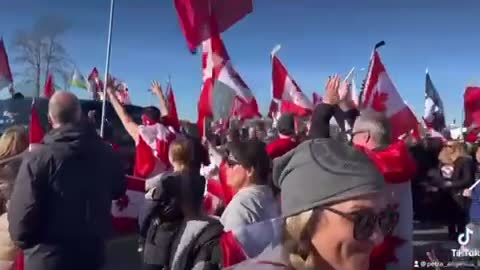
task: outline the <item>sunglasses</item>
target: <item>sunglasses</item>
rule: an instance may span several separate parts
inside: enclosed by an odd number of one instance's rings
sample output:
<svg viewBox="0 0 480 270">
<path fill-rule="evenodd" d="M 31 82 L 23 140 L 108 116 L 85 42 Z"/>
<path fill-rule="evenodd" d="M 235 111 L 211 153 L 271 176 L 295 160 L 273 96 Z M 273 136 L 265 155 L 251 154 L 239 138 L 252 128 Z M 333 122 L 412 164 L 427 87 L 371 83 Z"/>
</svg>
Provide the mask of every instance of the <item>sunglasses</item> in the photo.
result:
<svg viewBox="0 0 480 270">
<path fill-rule="evenodd" d="M 355 240 L 360 241 L 365 241 L 369 239 L 373 234 L 375 230 L 377 225 L 378 225 L 383 235 L 391 235 L 399 220 L 399 213 L 391 209 L 384 210 L 378 214 L 370 209 L 365 209 L 356 211 L 349 213 L 345 213 L 332 208 L 324 208 L 324 209 L 341 216 L 351 221 L 354 225 L 353 236 Z"/>
<path fill-rule="evenodd" d="M 236 165 L 240 165 L 240 163 L 232 158 L 227 158 L 226 161 L 226 163 L 230 168 L 236 166 Z"/>
</svg>

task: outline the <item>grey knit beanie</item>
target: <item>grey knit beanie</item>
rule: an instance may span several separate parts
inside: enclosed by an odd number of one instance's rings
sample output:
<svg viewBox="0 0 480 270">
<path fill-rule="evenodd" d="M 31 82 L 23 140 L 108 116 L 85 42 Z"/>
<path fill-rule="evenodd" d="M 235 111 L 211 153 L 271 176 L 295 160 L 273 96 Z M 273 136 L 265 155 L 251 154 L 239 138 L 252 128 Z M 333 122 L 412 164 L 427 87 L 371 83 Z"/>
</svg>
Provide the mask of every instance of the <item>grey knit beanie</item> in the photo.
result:
<svg viewBox="0 0 480 270">
<path fill-rule="evenodd" d="M 273 160 L 273 180 L 275 185 L 281 189 L 282 216 L 287 217 L 324 205 L 371 193 L 383 191 L 385 185 L 383 176 L 366 154 L 343 142 L 331 139 L 317 139 L 306 141 L 283 156 Z"/>
</svg>

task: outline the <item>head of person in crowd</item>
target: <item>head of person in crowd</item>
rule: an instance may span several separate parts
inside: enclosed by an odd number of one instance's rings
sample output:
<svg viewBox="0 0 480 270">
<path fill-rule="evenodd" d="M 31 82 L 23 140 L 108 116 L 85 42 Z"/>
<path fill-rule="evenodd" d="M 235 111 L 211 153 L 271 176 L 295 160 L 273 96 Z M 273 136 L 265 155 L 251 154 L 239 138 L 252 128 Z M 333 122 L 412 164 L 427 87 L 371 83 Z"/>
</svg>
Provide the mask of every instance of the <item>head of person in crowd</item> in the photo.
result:
<svg viewBox="0 0 480 270">
<path fill-rule="evenodd" d="M 353 144 L 364 147 L 371 150 L 381 148 L 387 147 L 391 142 L 391 129 L 388 118 L 384 114 L 370 111 L 362 111 L 360 115 L 356 119 L 352 130 L 351 139 Z"/>
<path fill-rule="evenodd" d="M 22 93 L 18 92 L 16 94 L 15 92 L 12 96 L 12 99 L 24 99 L 24 95 Z"/>
<path fill-rule="evenodd" d="M 296 133 L 295 130 L 295 122 L 294 115 L 291 113 L 285 113 L 280 116 L 277 122 L 277 129 L 280 137 L 294 137 Z"/>
<path fill-rule="evenodd" d="M 159 109 L 154 106 L 149 106 L 144 108 L 141 117 L 142 125 L 148 126 L 150 125 L 154 125 L 160 122 L 161 118 L 161 113 Z"/>
<path fill-rule="evenodd" d="M 248 139 L 253 140 L 251 139 L 255 139 L 259 138 L 257 136 L 257 128 L 254 126 L 248 128 Z"/>
<path fill-rule="evenodd" d="M 385 203 L 384 198 L 385 184 L 383 176 L 368 156 L 347 143 L 332 139 L 316 139 L 305 141 L 293 150 L 281 157 L 274 160 L 273 179 L 274 183 L 281 188 L 281 200 L 282 216 L 285 217 L 282 245 L 284 250 L 285 258 L 291 269 L 323 269 L 348 270 L 369 269 L 369 262 L 370 254 L 376 245 L 382 242 L 384 234 L 390 233 L 393 228 L 393 222 L 384 208 Z"/>
<path fill-rule="evenodd" d="M 23 127 L 19 126 L 13 126 L 5 130 L 5 131 L 0 138 L 0 161 L 7 158 L 18 155 L 23 152 L 28 148 L 29 144 L 29 140 L 27 131 Z"/>
<path fill-rule="evenodd" d="M 80 122 L 82 118 L 82 110 L 78 98 L 72 93 L 65 91 L 59 91 L 54 94 L 50 99 L 48 107 L 48 112 L 49 120 L 51 124 L 53 129 L 61 127 L 68 124 L 75 124 Z"/>
<path fill-rule="evenodd" d="M 228 155 L 226 160 L 228 167 L 226 172 L 228 184 L 236 191 L 252 185 L 264 185 L 268 184 L 268 178 L 270 173 L 271 161 L 265 149 L 265 145 L 261 141 L 255 140 L 251 140 L 247 141 L 233 143 L 228 146 Z"/>
<path fill-rule="evenodd" d="M 228 143 L 235 143 L 240 141 L 240 137 L 241 138 L 239 129 L 235 128 L 232 128 L 228 130 L 226 137 Z"/>
<path fill-rule="evenodd" d="M 466 144 L 463 142 L 458 140 L 456 141 L 452 140 L 447 142 L 442 150 L 443 151 L 444 150 L 445 151 L 445 155 L 447 155 L 452 162 L 452 163 L 456 161 L 457 159 L 461 157 L 465 157 L 469 156 L 467 150 Z"/>
<path fill-rule="evenodd" d="M 170 145 L 169 150 L 169 160 L 172 165 L 175 172 L 182 172 L 180 173 L 188 172 L 190 168 L 192 159 L 193 147 L 191 141 L 185 138 L 175 139 Z"/>
<path fill-rule="evenodd" d="M 21 163 L 21 154 L 25 152 L 28 148 L 29 142 L 27 130 L 20 126 L 14 126 L 7 129 L 0 138 L 0 210 L 0 214 L 3 214 L 6 210 L 6 204 L 10 197 L 16 176 Z M 10 159 L 8 162 L 7 159 Z"/>
</svg>

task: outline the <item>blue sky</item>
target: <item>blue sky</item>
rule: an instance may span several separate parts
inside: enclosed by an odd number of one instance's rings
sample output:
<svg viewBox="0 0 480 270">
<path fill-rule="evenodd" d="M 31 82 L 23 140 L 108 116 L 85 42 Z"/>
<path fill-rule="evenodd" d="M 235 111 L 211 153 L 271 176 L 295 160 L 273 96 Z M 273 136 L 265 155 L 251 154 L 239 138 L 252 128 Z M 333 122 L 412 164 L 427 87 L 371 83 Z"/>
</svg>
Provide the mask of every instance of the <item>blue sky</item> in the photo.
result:
<svg viewBox="0 0 480 270">
<path fill-rule="evenodd" d="M 470 0 L 412 0 L 396 1 L 374 0 L 329 1 L 311 0 L 255 0 L 254 12 L 223 35 L 224 40 L 235 67 L 256 95 L 263 112 L 267 110 L 270 99 L 271 69 L 268 55 L 275 44 L 283 44 L 279 55 L 293 76 L 310 98 L 313 90 L 323 93 L 326 77 L 333 73 L 345 74 L 353 66 L 358 68 L 367 67 L 372 46 L 382 39 L 388 44 L 381 50 L 381 54 L 388 71 L 401 94 L 420 116 L 423 110 L 425 77 L 425 68 L 428 67 L 433 80 L 445 104 L 448 120 L 461 120 L 463 90 L 468 83 L 480 83 L 480 24 L 478 18 L 480 1 Z M 180 116 L 190 120 L 196 120 L 196 106 L 201 86 L 201 64 L 199 55 L 193 56 L 188 52 L 184 38 L 181 33 L 172 0 L 116 0 L 115 18 L 112 48 L 111 73 L 128 83 L 133 103 L 141 105 L 153 105 L 156 101 L 147 91 L 151 80 L 156 79 L 165 82 L 171 74 Z M 109 6 L 110 0 L 18 0 L 12 1 L 0 0 L 0 35 L 3 35 L 10 51 L 14 33 L 17 29 L 28 29 L 38 17 L 51 14 L 64 15 L 73 26 L 64 38 L 64 44 L 80 71 L 87 75 L 95 65 L 103 73 L 105 66 Z M 81 97 L 88 97 L 84 92 L 75 91 Z M 12 69 L 18 71 L 13 62 Z"/>
</svg>

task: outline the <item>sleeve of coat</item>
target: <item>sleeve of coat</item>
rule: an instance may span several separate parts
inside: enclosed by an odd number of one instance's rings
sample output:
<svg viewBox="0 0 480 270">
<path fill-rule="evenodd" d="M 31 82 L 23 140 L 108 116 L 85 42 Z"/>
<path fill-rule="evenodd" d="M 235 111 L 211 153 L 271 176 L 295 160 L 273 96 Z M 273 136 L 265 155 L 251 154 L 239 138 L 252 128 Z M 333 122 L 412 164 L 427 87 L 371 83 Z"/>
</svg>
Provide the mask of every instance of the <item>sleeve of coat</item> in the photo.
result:
<svg viewBox="0 0 480 270">
<path fill-rule="evenodd" d="M 41 194 L 45 194 L 44 188 L 45 184 L 48 180 L 48 176 L 46 164 L 43 164 L 38 161 L 38 158 L 30 156 L 23 161 L 19 169 L 8 209 L 9 232 L 12 239 L 20 248 L 24 249 L 35 245 L 38 241 L 39 232 L 41 224 L 42 201 Z"/>
<path fill-rule="evenodd" d="M 335 112 L 335 106 L 323 103 L 318 105 L 317 105 L 315 109 L 312 114 L 309 136 L 311 139 L 320 138 L 330 138 L 330 120 Z"/>
<path fill-rule="evenodd" d="M 453 184 L 449 187 L 452 188 L 467 188 L 473 184 L 475 179 L 475 175 L 474 166 L 473 160 L 470 158 L 464 158 L 461 163 L 456 166 L 459 166 L 458 171 L 456 174 L 457 168 L 455 168 L 454 174 L 451 179 L 452 183 Z"/>
</svg>

